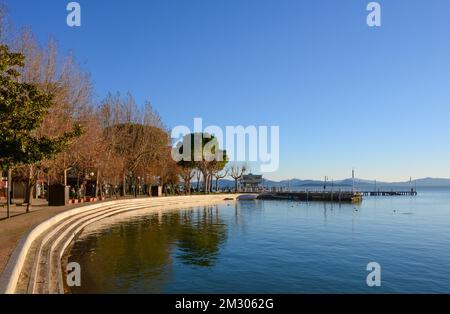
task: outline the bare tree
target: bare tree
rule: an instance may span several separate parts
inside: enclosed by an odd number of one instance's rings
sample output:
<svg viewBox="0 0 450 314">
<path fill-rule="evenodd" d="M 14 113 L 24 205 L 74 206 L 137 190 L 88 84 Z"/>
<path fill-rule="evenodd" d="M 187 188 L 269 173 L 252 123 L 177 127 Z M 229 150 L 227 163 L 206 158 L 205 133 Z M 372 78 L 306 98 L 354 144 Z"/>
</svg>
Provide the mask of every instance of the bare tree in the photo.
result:
<svg viewBox="0 0 450 314">
<path fill-rule="evenodd" d="M 215 171 L 214 174 L 215 179 L 216 177 L 215 191 L 218 192 L 219 190 L 219 180 L 222 179 L 223 179 L 228 176 L 229 172 L 229 170 L 227 169 L 220 171 Z"/>
<path fill-rule="evenodd" d="M 25 65 L 20 74 L 22 81 L 35 84 L 45 92 L 53 94 L 55 106 L 50 109 L 41 126 L 36 132 L 37 137 L 45 136 L 50 138 L 57 137 L 73 129 L 74 125 L 80 126 L 85 131 L 82 136 L 70 143 L 70 147 L 52 160 L 47 160 L 31 166 L 24 166 L 17 170 L 15 176 L 26 182 L 28 188 L 26 202 L 31 206 L 33 190 L 38 180 L 45 179 L 48 184 L 55 182 L 67 183 L 67 176 L 69 172 L 80 177 L 90 173 L 95 173 L 96 187 L 95 195 L 103 197 L 103 185 L 113 184 L 115 194 L 115 187 L 121 185 L 125 195 L 127 180 L 140 185 L 142 181 L 148 184 L 158 182 L 163 185 L 165 190 L 169 187 L 174 191 L 178 190 L 180 175 L 184 178 L 189 190 L 191 181 L 194 177 L 194 171 L 185 173 L 170 157 L 170 136 L 161 118 L 150 102 L 145 102 L 143 106 L 138 106 L 130 92 L 124 97 L 110 94 L 98 107 L 93 100 L 93 87 L 89 74 L 75 60 L 71 54 L 61 54 L 55 41 L 51 40 L 44 46 L 40 45 L 31 31 L 27 29 L 16 32 L 6 27 L 6 10 L 0 1 L 0 41 L 7 41 L 12 48 L 25 56 Z M 213 182 L 210 174 L 209 185 Z"/>
<path fill-rule="evenodd" d="M 180 168 L 177 164 L 173 159 L 171 155 L 171 148 L 167 145 L 166 149 L 161 151 L 158 155 L 155 161 L 155 168 L 156 174 L 159 178 L 160 184 L 163 188 L 164 195 L 168 195 L 168 189 L 170 188 L 171 193 L 178 193 L 179 176 L 180 172 Z"/>
<path fill-rule="evenodd" d="M 196 189 L 198 194 L 200 191 L 200 180 L 202 175 L 201 171 L 197 169 L 196 174 L 196 180 L 197 184 Z"/>
<path fill-rule="evenodd" d="M 235 181 L 235 191 L 237 194 L 238 190 L 238 180 L 240 180 L 246 172 L 247 170 L 247 166 L 245 165 L 240 166 L 238 165 L 234 165 L 230 167 L 230 175 Z"/>
<path fill-rule="evenodd" d="M 39 129 L 34 132 L 37 137 L 43 137 L 56 138 L 74 129 L 75 124 L 83 128 L 83 124 L 86 120 L 82 113 L 87 113 L 91 107 L 92 85 L 88 74 L 78 66 L 71 55 L 63 58 L 58 57 L 59 53 L 56 43 L 52 40 L 43 48 L 39 45 L 30 31 L 25 29 L 21 32 L 10 36 L 9 43 L 14 49 L 25 56 L 25 65 L 21 70 L 21 81 L 38 85 L 42 91 L 53 95 L 55 105 L 50 108 Z M 18 170 L 26 184 L 26 191 L 25 200 L 28 212 L 31 206 L 33 191 L 38 179 L 42 178 L 42 175 L 45 171 L 47 180 L 60 180 L 71 161 L 68 153 L 77 151 L 72 147 L 78 141 L 73 141 L 68 149 L 52 160 L 45 160 L 39 163 L 23 167 Z"/>
<path fill-rule="evenodd" d="M 187 167 L 181 167 L 180 174 L 184 184 L 184 188 L 185 194 L 191 194 L 191 183 L 196 173 L 196 172 L 193 168 Z"/>
<path fill-rule="evenodd" d="M 110 94 L 102 104 L 101 109 L 103 118 L 104 136 L 109 151 L 114 155 L 122 157 L 122 193 L 126 195 L 126 185 L 127 179 L 134 182 L 139 175 L 143 178 L 147 178 L 148 173 L 152 168 L 155 173 L 155 165 L 151 166 L 157 159 L 161 157 L 162 152 L 166 153 L 170 143 L 169 133 L 164 129 L 161 119 L 155 110 L 151 107 L 150 103 L 146 103 L 143 111 L 137 109 L 137 105 L 130 93 L 126 98 L 122 99 L 119 94 L 113 95 Z"/>
</svg>

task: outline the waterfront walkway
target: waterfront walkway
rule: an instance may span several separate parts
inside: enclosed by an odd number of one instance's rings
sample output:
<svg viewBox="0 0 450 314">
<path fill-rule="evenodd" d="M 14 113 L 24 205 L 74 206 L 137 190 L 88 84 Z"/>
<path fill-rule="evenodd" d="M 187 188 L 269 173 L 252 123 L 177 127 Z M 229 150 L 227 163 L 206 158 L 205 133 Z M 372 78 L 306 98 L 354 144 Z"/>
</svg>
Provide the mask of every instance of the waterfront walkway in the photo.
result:
<svg viewBox="0 0 450 314">
<path fill-rule="evenodd" d="M 122 199 L 118 201 L 91 203 L 61 207 L 37 207 L 30 214 L 20 215 L 8 220 L 0 221 L 0 234 L 2 262 L 2 273 L 0 277 L 0 291 L 11 293 L 64 293 L 63 281 L 61 271 L 61 259 L 67 247 L 78 233 L 82 231 L 84 227 L 94 222 L 110 216 L 140 210 L 157 211 L 210 205 L 229 200 L 235 200 L 239 195 L 214 194 L 199 196 L 186 196 L 155 198 Z"/>
<path fill-rule="evenodd" d="M 11 206 L 11 218 L 6 220 L 6 203 L 4 208 L 0 208 L 0 274 L 2 273 L 13 251 L 24 234 L 31 230 L 35 226 L 62 212 L 79 207 L 90 205 L 91 204 L 87 203 L 76 205 L 68 205 L 61 207 L 49 207 L 46 201 L 40 200 L 36 200 L 35 204 L 32 208 L 30 213 L 26 214 L 26 207 L 20 206 Z"/>
<path fill-rule="evenodd" d="M 94 203 L 70 204 L 60 207 L 49 207 L 46 200 L 37 199 L 33 201 L 33 205 L 30 213 L 26 213 L 26 207 L 13 205 L 11 207 L 10 218 L 7 220 L 6 207 L 5 203 L 0 204 L 0 274 L 2 273 L 13 251 L 19 242 L 23 235 L 29 231 L 34 227 L 56 215 L 71 209 L 92 205 Z M 132 196 L 120 199 L 134 199 Z M 115 200 L 116 199 L 109 199 L 104 202 Z"/>
</svg>

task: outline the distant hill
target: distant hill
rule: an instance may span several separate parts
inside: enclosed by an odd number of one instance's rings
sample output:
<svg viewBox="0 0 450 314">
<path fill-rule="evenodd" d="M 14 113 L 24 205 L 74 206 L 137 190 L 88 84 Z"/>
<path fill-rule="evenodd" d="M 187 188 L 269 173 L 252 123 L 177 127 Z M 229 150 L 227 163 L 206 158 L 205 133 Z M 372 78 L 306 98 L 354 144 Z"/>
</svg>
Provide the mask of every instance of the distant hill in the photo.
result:
<svg viewBox="0 0 450 314">
<path fill-rule="evenodd" d="M 450 187 L 450 179 L 440 178 L 425 178 L 421 179 L 415 180 L 415 185 L 416 183 L 418 187 Z M 397 184 L 409 185 L 409 181 L 405 182 L 393 183 L 399 185 Z M 414 185 L 414 180 L 413 183 Z"/>
<path fill-rule="evenodd" d="M 412 184 L 413 187 L 419 187 L 417 188 L 426 187 L 450 187 L 450 179 L 440 178 L 422 178 L 424 179 L 419 179 L 411 181 L 395 182 L 377 182 L 377 186 L 381 186 L 402 187 L 408 187 Z M 361 180 L 357 180 L 359 186 L 374 186 L 374 181 Z"/>
<path fill-rule="evenodd" d="M 310 187 L 312 188 L 317 187 L 323 187 L 324 181 L 314 180 L 291 179 L 293 180 L 284 180 L 280 181 L 264 180 L 264 186 L 269 188 L 274 187 L 286 187 L 290 186 L 291 188 Z M 450 187 L 450 179 L 442 178 L 423 178 L 421 179 L 413 180 L 411 185 L 419 187 Z M 388 187 L 394 187 L 409 188 L 410 184 L 410 181 L 398 182 L 389 182 L 377 181 L 377 188 Z M 355 178 L 355 186 L 360 189 L 374 188 L 375 184 L 375 180 L 370 180 Z M 352 178 L 334 181 L 333 184 L 340 187 L 352 187 Z M 219 183 L 220 188 L 234 188 L 234 180 L 222 179 Z M 326 184 L 331 186 L 331 181 Z M 197 186 L 195 182 L 193 186 Z"/>
</svg>

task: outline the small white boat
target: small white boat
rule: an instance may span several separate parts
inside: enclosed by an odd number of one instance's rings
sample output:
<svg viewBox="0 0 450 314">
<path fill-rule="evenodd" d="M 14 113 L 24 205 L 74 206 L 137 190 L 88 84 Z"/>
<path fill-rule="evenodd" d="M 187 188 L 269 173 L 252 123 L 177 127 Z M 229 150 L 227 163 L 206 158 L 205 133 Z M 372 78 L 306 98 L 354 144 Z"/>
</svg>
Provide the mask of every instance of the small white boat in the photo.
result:
<svg viewBox="0 0 450 314">
<path fill-rule="evenodd" d="M 255 200 L 259 197 L 258 196 L 257 194 L 248 194 L 244 195 L 240 195 L 237 199 L 238 200 Z"/>
</svg>

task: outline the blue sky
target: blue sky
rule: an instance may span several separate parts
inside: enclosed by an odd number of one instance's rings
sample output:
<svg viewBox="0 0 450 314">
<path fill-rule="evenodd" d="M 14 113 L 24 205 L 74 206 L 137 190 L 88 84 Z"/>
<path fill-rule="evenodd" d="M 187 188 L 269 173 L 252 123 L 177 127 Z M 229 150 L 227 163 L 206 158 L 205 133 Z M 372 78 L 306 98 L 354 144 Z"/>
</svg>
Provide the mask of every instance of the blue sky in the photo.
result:
<svg viewBox="0 0 450 314">
<path fill-rule="evenodd" d="M 82 28 L 69 28 L 66 24 L 66 7 L 68 0 L 6 0 L 12 19 L 16 25 L 30 25 L 42 42 L 52 36 L 58 40 L 63 50 L 72 50 L 77 58 L 90 72 L 95 85 L 97 99 L 102 99 L 110 91 L 132 92 L 138 101 L 150 100 L 168 126 L 185 125 L 192 127 L 194 117 L 203 117 L 205 125 L 280 125 L 281 164 L 278 172 L 267 175 L 270 179 L 293 178 L 322 178 L 326 175 L 335 179 L 349 177 L 352 167 L 356 167 L 358 177 L 383 180 L 406 180 L 410 177 L 450 177 L 450 0 L 400 0 L 378 1 L 382 6 L 382 27 L 376 29 L 367 27 L 366 21 L 368 0 L 166 0 L 154 1 L 142 0 L 122 1 L 92 0 L 79 1 L 82 8 Z"/>
</svg>

